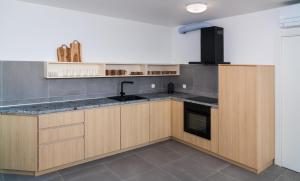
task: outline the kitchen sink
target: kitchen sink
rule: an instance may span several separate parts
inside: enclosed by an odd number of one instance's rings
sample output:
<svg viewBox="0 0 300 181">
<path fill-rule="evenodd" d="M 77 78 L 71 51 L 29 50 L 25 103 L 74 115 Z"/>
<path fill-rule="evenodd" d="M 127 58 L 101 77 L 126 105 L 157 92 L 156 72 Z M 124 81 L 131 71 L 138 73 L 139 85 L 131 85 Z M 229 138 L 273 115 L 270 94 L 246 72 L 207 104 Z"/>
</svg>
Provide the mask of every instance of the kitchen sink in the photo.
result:
<svg viewBox="0 0 300 181">
<path fill-rule="evenodd" d="M 146 98 L 134 95 L 124 95 L 126 96 L 121 96 L 107 97 L 110 99 L 116 100 L 122 102 L 129 101 L 133 101 L 137 100 L 148 99 Z"/>
</svg>

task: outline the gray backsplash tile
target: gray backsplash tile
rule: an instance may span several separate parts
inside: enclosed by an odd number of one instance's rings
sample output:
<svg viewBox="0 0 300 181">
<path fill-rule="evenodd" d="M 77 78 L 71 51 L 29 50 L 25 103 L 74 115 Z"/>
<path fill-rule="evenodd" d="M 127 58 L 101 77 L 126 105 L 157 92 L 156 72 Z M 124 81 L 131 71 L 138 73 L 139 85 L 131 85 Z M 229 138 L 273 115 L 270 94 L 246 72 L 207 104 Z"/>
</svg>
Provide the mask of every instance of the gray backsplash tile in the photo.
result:
<svg viewBox="0 0 300 181">
<path fill-rule="evenodd" d="M 86 95 L 87 93 L 87 80 L 89 79 L 50 79 L 52 80 L 48 80 L 49 84 L 49 90 L 48 88 L 49 93 L 49 97 L 63 97 L 81 95 Z"/>
<path fill-rule="evenodd" d="M 89 79 L 86 81 L 87 91 L 87 95 L 91 96 L 100 94 L 100 93 L 104 95 L 108 94 L 109 95 L 113 95 L 117 94 L 118 90 L 117 89 L 118 80 L 115 78 L 100 78 L 98 79 Z"/>
<path fill-rule="evenodd" d="M 212 65 L 206 65 L 197 64 L 193 65 L 181 65 L 181 75 L 176 78 L 175 84 L 176 90 L 181 92 L 207 96 L 213 97 L 217 97 L 218 95 L 218 66 Z M 186 83 L 187 88 L 185 89 L 181 86 Z"/>
<path fill-rule="evenodd" d="M 0 107 L 2 105 L 3 95 L 3 71 L 2 66 L 3 68 L 3 61 L 0 61 Z"/>
<path fill-rule="evenodd" d="M 24 62 L 8 61 L 4 61 L 2 66 L 2 70 L 3 76 L 2 75 L 3 87 L 3 101 L 12 100 L 34 99 L 41 98 L 48 98 L 48 81 L 43 78 L 44 73 L 43 69 L 44 65 L 42 62 Z"/>
<path fill-rule="evenodd" d="M 124 91 L 128 94 L 133 94 L 148 93 L 163 92 L 167 91 L 167 86 L 169 82 L 173 82 L 175 85 L 175 90 L 179 92 L 190 93 L 198 95 L 203 95 L 217 97 L 218 88 L 217 81 L 218 77 L 217 72 L 217 66 L 191 65 L 181 65 L 181 76 L 155 77 L 139 77 L 117 78 L 102 78 L 80 79 L 44 79 L 44 62 L 22 62 L 0 61 L 0 106 L 46 102 L 73 100 L 104 97 L 118 95 L 120 92 L 120 87 L 121 81 L 133 81 L 134 85 L 124 85 Z M 187 84 L 187 89 L 182 89 L 182 84 Z M 155 84 L 155 88 L 151 88 L 151 84 Z"/>
</svg>

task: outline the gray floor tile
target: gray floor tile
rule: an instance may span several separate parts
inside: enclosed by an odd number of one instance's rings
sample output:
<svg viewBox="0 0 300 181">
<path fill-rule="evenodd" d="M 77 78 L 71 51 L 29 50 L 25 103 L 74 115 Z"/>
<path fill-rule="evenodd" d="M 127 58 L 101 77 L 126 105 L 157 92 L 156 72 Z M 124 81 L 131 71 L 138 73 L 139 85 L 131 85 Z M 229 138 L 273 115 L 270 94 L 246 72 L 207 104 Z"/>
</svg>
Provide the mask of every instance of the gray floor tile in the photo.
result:
<svg viewBox="0 0 300 181">
<path fill-rule="evenodd" d="M 128 178 L 136 175 L 141 174 L 154 168 L 154 166 L 141 158 L 137 156 L 133 155 L 117 160 L 113 161 L 105 165 L 121 178 L 123 179 L 127 179 Z"/>
<path fill-rule="evenodd" d="M 8 174 L 4 174 L 3 179 L 3 180 L 0 179 L 2 181 L 33 181 L 63 181 L 63 179 L 59 173 L 58 172 L 55 172 L 51 173 L 40 176 L 34 177 L 36 176 L 28 176 L 18 175 Z"/>
<path fill-rule="evenodd" d="M 150 171 L 143 174 L 138 175 L 128 179 L 125 181 L 177 181 L 179 180 L 175 177 L 159 169 L 154 169 Z"/>
<path fill-rule="evenodd" d="M 104 164 L 109 163 L 113 161 L 121 159 L 125 157 L 125 155 L 128 156 L 124 153 L 120 154 L 119 154 L 107 157 L 99 160 L 99 162 L 103 163 Z"/>
<path fill-rule="evenodd" d="M 176 141 L 170 140 L 172 141 L 168 141 L 162 144 L 162 146 L 163 146 L 183 156 L 187 156 L 195 153 L 198 152 L 196 149 L 190 147 L 180 143 Z"/>
<path fill-rule="evenodd" d="M 275 180 L 271 178 L 261 174 L 259 175 L 252 172 L 246 170 L 242 168 L 235 166 L 232 165 L 222 170 L 221 173 L 227 175 L 231 176 L 239 180 L 248 181 L 273 181 Z"/>
<path fill-rule="evenodd" d="M 3 174 L 0 174 L 0 181 L 4 181 Z M 0 63 L 1 63 L 1 62 L 0 61 Z"/>
<path fill-rule="evenodd" d="M 210 176 L 203 181 L 240 181 L 236 179 L 235 178 L 228 175 L 226 175 L 219 173 L 217 173 L 215 174 L 211 176 Z"/>
<path fill-rule="evenodd" d="M 193 181 L 194 180 L 199 180 L 207 178 L 209 176 L 213 175 L 216 171 L 208 167 L 201 165 L 197 162 L 189 158 L 184 158 L 177 161 L 175 161 L 162 167 L 164 170 L 175 176 L 179 179 L 183 181 L 189 180 Z"/>
<path fill-rule="evenodd" d="M 97 166 L 80 170 L 77 171 L 63 176 L 64 181 L 83 181 L 81 180 L 90 181 L 100 181 L 98 180 L 105 181 L 119 181 L 120 179 L 116 176 L 109 170 L 102 165 L 101 166 Z"/>
<path fill-rule="evenodd" d="M 201 165 L 203 165 L 219 171 L 229 166 L 230 164 L 227 162 L 222 160 L 209 155 L 199 151 L 199 152 L 196 153 L 190 156 L 192 160 L 198 161 L 197 162 Z"/>
<path fill-rule="evenodd" d="M 177 160 L 182 157 L 182 156 L 175 152 L 169 149 L 162 146 L 155 146 L 155 147 L 139 152 L 137 152 L 137 155 L 148 161 L 153 164 L 157 166 L 158 166 L 169 163 L 170 161 L 174 161 Z"/>
<path fill-rule="evenodd" d="M 154 169 L 150 171 L 143 174 L 138 175 L 133 177 L 127 180 L 130 181 L 177 181 L 179 180 L 175 177 L 159 169 Z"/>
<path fill-rule="evenodd" d="M 66 175 L 79 171 L 86 169 L 92 168 L 95 167 L 101 168 L 101 167 L 105 168 L 104 167 L 100 160 L 95 160 L 97 161 L 94 161 L 78 165 L 68 168 L 61 170 L 59 172 L 62 176 Z"/>
<path fill-rule="evenodd" d="M 5 181 L 42 181 L 42 179 L 38 178 L 40 177 L 30 176 L 20 175 L 8 174 L 4 174 L 4 177 L 3 177 Z"/>
<path fill-rule="evenodd" d="M 275 180 L 276 179 L 286 171 L 288 169 L 285 169 L 285 168 L 274 165 L 270 167 L 260 174 L 261 176 L 265 176 Z"/>
<path fill-rule="evenodd" d="M 52 172 L 54 173 L 50 173 L 45 175 L 40 176 L 39 179 L 41 179 L 43 181 L 63 181 L 63 177 L 57 172 Z"/>
<path fill-rule="evenodd" d="M 295 172 L 290 170 L 286 170 L 283 174 L 276 179 L 276 181 L 299 181 L 300 179 L 300 173 Z"/>
</svg>

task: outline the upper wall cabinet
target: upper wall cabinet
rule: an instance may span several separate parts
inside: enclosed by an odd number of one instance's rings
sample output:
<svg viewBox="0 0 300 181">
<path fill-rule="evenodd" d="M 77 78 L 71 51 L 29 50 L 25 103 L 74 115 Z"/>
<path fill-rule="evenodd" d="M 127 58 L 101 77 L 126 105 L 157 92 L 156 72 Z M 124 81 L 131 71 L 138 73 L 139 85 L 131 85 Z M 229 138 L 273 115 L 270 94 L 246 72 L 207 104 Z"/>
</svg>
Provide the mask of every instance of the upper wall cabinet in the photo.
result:
<svg viewBox="0 0 300 181">
<path fill-rule="evenodd" d="M 45 74 L 45 78 L 51 79 L 52 78 L 82 78 L 105 77 L 123 77 L 144 76 L 171 76 L 180 75 L 180 68 L 179 64 L 109 64 L 87 63 L 70 63 L 62 62 L 64 63 L 49 62 L 45 62 L 45 68 L 44 70 Z"/>
</svg>

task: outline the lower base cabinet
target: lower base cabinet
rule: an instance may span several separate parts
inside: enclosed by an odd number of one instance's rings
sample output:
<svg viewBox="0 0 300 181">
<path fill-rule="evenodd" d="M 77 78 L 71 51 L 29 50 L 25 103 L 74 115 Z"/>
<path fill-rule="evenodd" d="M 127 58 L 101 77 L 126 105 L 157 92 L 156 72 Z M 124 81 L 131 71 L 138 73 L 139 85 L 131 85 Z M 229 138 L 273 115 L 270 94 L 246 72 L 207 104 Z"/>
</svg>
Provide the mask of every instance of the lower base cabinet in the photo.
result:
<svg viewBox="0 0 300 181">
<path fill-rule="evenodd" d="M 120 110 L 120 106 L 113 106 L 111 107 L 106 107 L 95 109 L 87 110 L 85 113 L 85 158 L 88 158 L 97 156 L 120 150 L 120 135 L 121 129 Z"/>
<path fill-rule="evenodd" d="M 239 145 L 232 141 L 235 135 L 246 135 L 249 130 L 249 125 L 241 127 L 229 127 L 225 119 L 223 111 L 221 115 L 218 108 L 211 108 L 211 140 L 204 139 L 194 135 L 184 132 L 184 104 L 182 101 L 170 100 L 160 100 L 162 101 L 145 102 L 113 106 L 87 110 L 48 114 L 36 116 L 26 116 L 0 115 L 0 170 L 9 171 L 17 171 L 38 174 L 65 167 L 69 165 L 74 165 L 99 158 L 139 147 L 171 136 L 175 139 L 187 144 L 208 152 L 233 163 L 256 172 L 260 172 L 272 164 L 273 154 L 273 144 L 274 136 L 272 131 L 274 126 L 271 118 L 269 122 L 256 121 L 257 126 L 264 123 L 264 134 L 268 135 L 260 140 L 256 148 L 265 148 L 264 143 L 272 145 L 265 149 L 255 153 L 251 153 L 240 145 L 251 144 L 247 139 L 244 143 Z M 260 167 L 254 166 L 240 159 L 233 159 L 225 154 L 225 149 L 230 151 L 241 150 L 243 154 L 248 153 L 242 157 L 255 162 L 266 160 L 270 162 L 262 162 Z M 254 139 L 259 138 L 256 132 L 250 132 Z M 254 161 L 251 154 L 257 154 Z M 257 130 L 258 128 L 253 126 L 250 130 Z M 238 125 L 247 125 L 243 121 Z M 219 122 L 219 114 L 223 117 Z M 265 155 L 269 157 L 264 158 Z"/>
<path fill-rule="evenodd" d="M 184 126 L 184 106 L 182 101 L 176 101 L 172 100 L 171 103 L 171 136 L 180 140 L 183 140 Z"/>
<path fill-rule="evenodd" d="M 149 119 L 149 104 L 147 101 L 146 103 L 142 103 L 130 104 L 121 106 L 121 148 L 124 149 L 132 147 L 143 144 L 149 143 L 150 124 Z"/>
<path fill-rule="evenodd" d="M 38 148 L 37 141 L 37 129 L 38 121 L 37 117 L 24 116 L 6 115 L 0 115 L 0 169 L 8 170 L 37 171 L 37 164 L 38 156 L 37 158 L 38 153 L 37 152 Z"/>
<path fill-rule="evenodd" d="M 159 139 L 167 138 L 171 136 L 171 101 L 169 100 L 161 100 L 163 101 L 158 101 L 150 102 L 150 141 L 161 140 Z"/>
<path fill-rule="evenodd" d="M 42 145 L 39 148 L 39 171 L 41 171 L 59 166 L 70 163 L 82 160 L 84 159 L 84 140 L 85 139 L 82 138 L 78 139 L 74 139 L 65 141 L 61 141 L 61 142 Z"/>
</svg>

